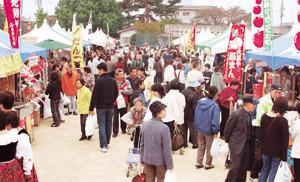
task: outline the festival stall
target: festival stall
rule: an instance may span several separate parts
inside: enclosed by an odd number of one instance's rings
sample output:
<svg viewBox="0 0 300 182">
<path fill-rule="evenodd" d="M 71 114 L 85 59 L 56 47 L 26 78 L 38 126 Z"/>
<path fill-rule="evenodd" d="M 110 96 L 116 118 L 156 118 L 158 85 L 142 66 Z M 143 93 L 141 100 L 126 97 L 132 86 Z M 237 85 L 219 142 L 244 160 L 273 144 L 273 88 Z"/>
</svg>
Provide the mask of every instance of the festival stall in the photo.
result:
<svg viewBox="0 0 300 182">
<path fill-rule="evenodd" d="M 40 117 L 39 119 L 40 111 L 39 113 L 40 106 L 38 103 L 41 98 L 41 94 L 44 87 L 45 81 L 43 75 L 45 60 L 47 57 L 47 53 L 45 49 L 38 47 L 20 40 L 20 46 L 18 50 L 12 48 L 10 44 L 9 36 L 6 32 L 0 31 L 0 39 L 4 41 L 0 45 L 0 91 L 7 90 L 15 94 L 16 98 L 16 102 L 14 108 L 18 112 L 20 119 L 20 126 L 26 128 L 30 135 L 32 140 L 34 139 L 33 125 L 37 125 L 39 123 Z"/>
<path fill-rule="evenodd" d="M 262 73 L 261 79 L 263 80 L 263 84 L 260 89 L 260 94 L 258 95 L 263 95 L 263 93 L 268 92 L 272 83 L 282 84 L 284 88 L 285 87 L 292 102 L 294 102 L 296 97 L 298 94 L 299 88 L 297 88 L 297 80 L 299 80 L 298 76 L 300 72 L 299 68 L 300 66 L 300 55 L 294 46 L 294 36 L 297 31 L 299 27 L 292 26 L 294 27 L 291 30 L 284 34 L 280 37 L 272 41 L 272 51 L 250 51 L 246 52 L 246 62 L 250 65 L 255 65 L 255 67 L 269 67 L 270 69 Z M 286 86 L 287 82 L 291 82 L 291 86 Z M 285 73 L 288 72 L 288 74 Z"/>
</svg>

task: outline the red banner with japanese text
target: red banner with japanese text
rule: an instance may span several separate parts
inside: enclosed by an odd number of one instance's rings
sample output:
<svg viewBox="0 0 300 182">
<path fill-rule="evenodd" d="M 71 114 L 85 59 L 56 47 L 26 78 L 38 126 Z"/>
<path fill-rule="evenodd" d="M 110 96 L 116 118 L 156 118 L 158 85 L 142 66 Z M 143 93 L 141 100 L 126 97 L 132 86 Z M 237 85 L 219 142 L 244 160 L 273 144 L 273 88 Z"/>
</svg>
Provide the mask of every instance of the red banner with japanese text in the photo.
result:
<svg viewBox="0 0 300 182">
<path fill-rule="evenodd" d="M 20 0 L 4 0 L 4 6 L 7 19 L 8 23 L 8 30 L 10 38 L 11 46 L 16 49 L 19 48 L 19 38 L 20 20 L 21 16 L 20 15 Z"/>
<path fill-rule="evenodd" d="M 195 49 L 196 43 L 195 44 L 196 39 L 196 22 L 193 23 L 192 37 L 192 45 Z"/>
<path fill-rule="evenodd" d="M 224 62 L 224 82 L 228 83 L 229 82 L 233 79 L 235 79 L 239 81 L 242 81 L 242 70 L 244 54 L 244 45 L 245 29 L 245 25 L 243 24 L 235 24 L 232 26 L 231 33 L 229 38 L 229 42 L 227 51 L 226 56 Z"/>
</svg>

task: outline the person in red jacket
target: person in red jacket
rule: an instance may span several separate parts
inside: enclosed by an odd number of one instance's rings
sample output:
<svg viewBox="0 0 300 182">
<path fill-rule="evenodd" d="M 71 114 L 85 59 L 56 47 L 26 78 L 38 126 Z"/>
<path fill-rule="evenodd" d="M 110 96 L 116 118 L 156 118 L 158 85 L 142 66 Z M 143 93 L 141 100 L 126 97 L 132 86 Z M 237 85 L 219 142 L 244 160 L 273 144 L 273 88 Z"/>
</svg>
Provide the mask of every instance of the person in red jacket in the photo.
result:
<svg viewBox="0 0 300 182">
<path fill-rule="evenodd" d="M 231 85 L 226 88 L 220 93 L 219 101 L 222 118 L 221 119 L 220 133 L 220 137 L 223 138 L 224 136 L 224 131 L 228 118 L 229 118 L 230 110 L 233 110 L 233 108 L 235 104 L 238 99 L 238 90 L 240 83 L 240 82 L 234 79 L 235 80 L 231 80 L 230 84 Z"/>
<path fill-rule="evenodd" d="M 125 75 L 123 70 L 119 69 L 120 70 L 116 70 L 116 78 L 119 94 L 119 95 L 114 105 L 115 109 L 114 107 L 113 127 L 113 137 L 115 137 L 118 135 L 119 131 L 119 116 L 120 114 L 120 118 L 127 113 L 127 109 L 130 99 L 129 101 L 129 96 L 134 92 L 130 83 L 126 78 L 125 80 Z M 126 134 L 126 131 L 127 125 L 125 122 L 121 120 L 121 126 L 122 134 Z"/>
<path fill-rule="evenodd" d="M 72 110 L 73 111 L 73 115 L 77 115 L 76 94 L 77 96 L 77 83 L 76 85 L 77 79 L 77 74 L 73 69 L 71 64 L 69 64 L 67 68 L 67 72 L 63 74 L 61 79 L 62 89 L 63 93 L 69 98 L 71 102 L 68 106 L 68 112 L 65 114 L 68 115 L 72 114 Z"/>
<path fill-rule="evenodd" d="M 122 69 L 124 71 L 125 68 L 123 58 L 121 57 L 119 57 L 117 62 L 116 65 L 116 69 Z"/>
</svg>

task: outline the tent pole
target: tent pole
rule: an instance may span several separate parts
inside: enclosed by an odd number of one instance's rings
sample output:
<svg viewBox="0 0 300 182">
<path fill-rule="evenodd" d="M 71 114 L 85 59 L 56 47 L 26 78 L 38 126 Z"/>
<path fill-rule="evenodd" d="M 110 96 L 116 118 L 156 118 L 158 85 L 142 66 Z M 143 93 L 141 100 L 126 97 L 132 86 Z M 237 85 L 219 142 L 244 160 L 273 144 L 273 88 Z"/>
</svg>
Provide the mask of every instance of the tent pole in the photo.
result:
<svg viewBox="0 0 300 182">
<path fill-rule="evenodd" d="M 22 44 L 21 40 L 22 30 L 22 21 L 23 5 L 23 0 L 20 0 L 20 20 L 19 35 L 20 33 L 19 40 L 19 47 L 18 51 L 21 56 L 21 50 Z M 18 101 L 22 102 L 22 84 L 21 73 L 19 73 L 18 76 L 18 92 L 19 98 L 20 100 Z"/>
</svg>

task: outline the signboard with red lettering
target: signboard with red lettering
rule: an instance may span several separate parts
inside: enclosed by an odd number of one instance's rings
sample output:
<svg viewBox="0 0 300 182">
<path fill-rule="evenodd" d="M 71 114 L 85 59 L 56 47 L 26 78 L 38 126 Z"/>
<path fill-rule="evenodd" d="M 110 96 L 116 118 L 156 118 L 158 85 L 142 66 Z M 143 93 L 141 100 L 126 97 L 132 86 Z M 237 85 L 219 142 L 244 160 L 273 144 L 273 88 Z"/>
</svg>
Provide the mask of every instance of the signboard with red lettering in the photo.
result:
<svg viewBox="0 0 300 182">
<path fill-rule="evenodd" d="M 4 6 L 8 24 L 8 30 L 10 38 L 11 46 L 16 49 L 19 48 L 19 38 L 20 20 L 21 16 L 20 15 L 20 0 L 4 0 Z"/>
<path fill-rule="evenodd" d="M 229 43 L 226 55 L 224 62 L 224 81 L 227 83 L 234 79 L 239 80 L 237 81 L 242 81 L 242 72 L 244 53 L 244 45 L 245 29 L 245 25 L 243 24 L 234 24 L 232 27 L 230 36 L 229 41 Z"/>
</svg>

